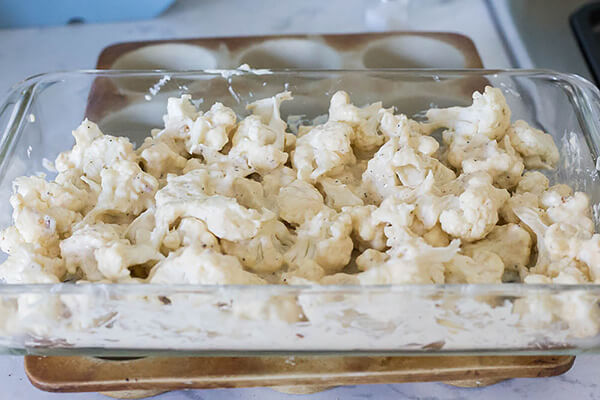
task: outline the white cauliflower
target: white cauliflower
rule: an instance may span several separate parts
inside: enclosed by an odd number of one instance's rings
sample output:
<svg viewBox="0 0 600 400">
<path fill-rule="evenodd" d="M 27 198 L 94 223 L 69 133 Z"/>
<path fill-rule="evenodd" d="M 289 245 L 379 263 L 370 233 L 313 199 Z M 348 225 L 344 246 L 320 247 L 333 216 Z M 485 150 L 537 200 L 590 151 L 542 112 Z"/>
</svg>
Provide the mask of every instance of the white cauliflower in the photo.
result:
<svg viewBox="0 0 600 400">
<path fill-rule="evenodd" d="M 327 274 L 338 272 L 342 269 L 349 263 L 353 247 L 353 243 L 350 234 L 352 230 L 352 220 L 349 214 L 343 212 L 338 214 L 333 210 L 326 208 L 300 226 L 296 231 L 297 239 L 295 243 L 285 255 L 285 261 L 291 265 L 298 265 L 305 259 L 312 259 L 324 269 Z"/>
<path fill-rule="evenodd" d="M 384 232 L 385 223 L 373 217 L 374 210 L 377 210 L 377 206 L 371 205 L 362 206 L 344 207 L 342 211 L 350 215 L 353 227 L 352 236 L 354 239 L 356 248 L 362 251 L 366 249 L 385 250 L 387 238 L 386 239 Z"/>
<path fill-rule="evenodd" d="M 287 271 L 282 274 L 282 282 L 292 285 L 297 284 L 302 284 L 319 282 L 325 275 L 324 269 L 317 263 L 313 260 L 309 259 L 302 259 L 297 263 L 289 267 Z"/>
<path fill-rule="evenodd" d="M 204 249 L 195 245 L 184 247 L 177 251 L 172 253 L 153 268 L 148 279 L 149 283 L 210 285 L 219 284 L 262 284 L 267 283 L 255 274 L 245 271 L 236 257 L 222 254 L 210 249 Z"/>
<path fill-rule="evenodd" d="M 235 157 L 241 157 L 247 160 L 248 166 L 259 171 L 269 171 L 285 164 L 289 155 L 284 151 L 286 138 L 286 124 L 280 119 L 279 108 L 281 102 L 292 99 L 290 92 L 284 92 L 270 99 L 266 99 L 253 103 L 247 107 L 255 113 L 244 119 L 239 125 L 232 139 L 232 147 L 229 154 Z"/>
<path fill-rule="evenodd" d="M 392 162 L 395 155 L 402 147 L 397 137 L 392 137 L 374 154 L 373 158 L 368 161 L 367 168 L 362 176 L 363 185 L 369 200 L 378 204 L 385 198 L 395 194 L 400 183 L 398 176 Z"/>
<path fill-rule="evenodd" d="M 191 217 L 185 217 L 170 231 L 165 236 L 161 245 L 171 251 L 181 248 L 182 247 L 195 245 L 204 248 L 209 248 L 220 252 L 220 245 L 218 240 L 208 229 L 207 225 L 201 220 Z"/>
<path fill-rule="evenodd" d="M 318 186 L 324 194 L 325 198 L 325 204 L 339 212 L 345 207 L 352 206 L 360 206 L 364 204 L 362 199 L 351 189 L 351 186 L 346 184 L 341 180 L 337 178 L 321 177 L 318 181 Z"/>
<path fill-rule="evenodd" d="M 202 154 L 204 149 L 221 150 L 229 141 L 229 135 L 236 125 L 237 119 L 235 113 L 229 108 L 217 102 L 204 114 L 200 113 L 195 119 L 185 137 L 186 150 L 191 154 Z"/>
<path fill-rule="evenodd" d="M 168 177 L 166 186 L 156 193 L 156 225 L 152 235 L 154 245 L 160 243 L 169 230 L 169 226 L 179 218 L 188 217 L 194 217 L 204 221 L 207 225 L 211 233 L 220 238 L 234 241 L 248 239 L 255 236 L 262 221 L 270 218 L 271 214 L 268 212 L 264 215 L 259 211 L 242 206 L 235 199 L 219 195 L 212 195 L 216 183 L 210 180 L 210 171 L 201 169 L 191 171 L 185 175 Z"/>
<path fill-rule="evenodd" d="M 477 240 L 486 236 L 493 228 L 499 219 L 498 211 L 502 206 L 510 197 L 509 193 L 504 189 L 498 189 L 493 186 L 491 177 L 485 173 L 478 173 L 470 176 L 466 182 L 465 189 L 463 193 L 459 196 L 455 196 L 446 210 L 442 211 L 439 219 L 443 230 L 452 236 L 460 238 L 468 242 Z"/>
<path fill-rule="evenodd" d="M 116 137 L 103 134 L 96 124 L 86 119 L 82 123 L 73 133 L 76 143 L 72 150 L 60 154 L 55 161 L 55 165 L 58 172 L 64 172 L 70 169 L 80 169 L 86 177 L 92 181 L 99 182 L 100 174 L 104 167 L 110 166 L 120 160 L 126 160 L 136 162 L 137 157 L 133 149 L 133 146 L 126 137 Z"/>
<path fill-rule="evenodd" d="M 292 245 L 294 241 L 293 235 L 289 232 L 285 225 L 279 221 L 273 219 L 262 224 L 257 234 L 252 238 L 240 241 L 234 242 L 226 240 L 221 241 L 222 248 L 226 254 L 237 256 L 246 269 L 259 273 L 274 272 L 280 270 L 284 263 L 284 255 Z"/>
<path fill-rule="evenodd" d="M 422 124 L 410 119 L 404 114 L 395 115 L 389 110 L 383 109 L 379 111 L 381 120 L 379 128 L 386 138 L 398 137 L 398 140 L 401 147 L 409 147 L 426 156 L 433 156 L 437 151 L 439 147 L 439 143 L 434 138 L 427 136 L 431 131 L 432 127 L 426 124 Z"/>
<path fill-rule="evenodd" d="M 473 102 L 471 106 L 467 107 L 453 107 L 442 109 L 433 108 L 427 111 L 426 116 L 429 122 L 439 127 L 444 127 L 453 130 L 457 135 L 471 137 L 478 135 L 482 135 L 490 139 L 501 139 L 505 134 L 510 125 L 511 112 L 500 89 L 487 86 L 483 94 L 478 92 L 473 93 Z"/>
<path fill-rule="evenodd" d="M 68 238 L 62 241 L 60 245 L 62 258 L 64 259 L 67 272 L 75 274 L 80 270 L 83 274 L 83 278 L 92 281 L 107 279 L 111 281 L 127 281 L 130 276 L 129 267 L 159 260 L 163 257 L 151 246 L 147 244 L 132 245 L 128 240 L 122 238 L 122 228 L 111 224 L 97 223 L 93 225 L 85 226 L 77 230 Z"/>
<path fill-rule="evenodd" d="M 455 255 L 449 262 L 445 263 L 445 283 L 452 283 L 487 284 L 502 283 L 502 277 L 505 266 L 501 258 L 494 252 L 483 250 L 478 250 L 470 256 L 460 255 Z"/>
<path fill-rule="evenodd" d="M 321 176 L 325 175 L 332 176 L 342 171 L 345 165 L 353 164 L 356 160 L 351 145 L 354 135 L 354 133 L 350 125 L 340 122 L 330 121 L 324 124 L 316 126 L 303 136 L 297 139 L 296 149 L 292 152 L 291 159 L 293 167 L 297 170 L 297 177 L 308 182 L 314 182 Z"/>
<path fill-rule="evenodd" d="M 107 212 L 116 212 L 136 216 L 154 204 L 154 197 L 159 185 L 158 181 L 151 175 L 142 171 L 138 164 L 130 161 L 121 160 L 116 162 L 109 167 L 102 170 L 100 175 L 101 179 L 101 188 L 96 206 L 86 216 L 86 220 Z"/>
<path fill-rule="evenodd" d="M 360 283 L 364 285 L 383 284 L 401 284 L 405 283 L 420 284 L 444 283 L 445 279 L 444 274 L 444 263 L 448 262 L 455 256 L 459 249 L 460 245 L 459 241 L 454 241 L 447 247 L 437 248 L 424 245 L 414 249 L 415 251 L 407 252 L 403 257 L 397 257 L 393 256 L 381 264 L 372 267 L 356 275 Z"/>
<path fill-rule="evenodd" d="M 594 224 L 591 218 L 589 199 L 583 192 L 578 192 L 567 198 L 561 197 L 561 201 L 556 204 L 549 207 L 546 210 L 547 219 L 552 223 L 564 222 L 576 227 L 583 234 L 587 236 L 591 235 L 594 231 Z"/>
<path fill-rule="evenodd" d="M 502 188 L 512 188 L 517 184 L 524 170 L 524 165 L 520 157 L 512 147 L 509 137 L 505 136 L 499 144 L 496 140 L 492 140 L 482 135 L 472 137 L 454 136 L 450 143 L 447 154 L 447 160 L 452 166 L 465 173 L 473 173 L 479 171 L 485 171 L 493 178 L 496 185 Z"/>
<path fill-rule="evenodd" d="M 436 184 L 444 184 L 455 179 L 456 175 L 453 171 L 445 166 L 439 161 L 432 157 L 420 154 L 410 147 L 404 147 L 395 153 L 392 159 L 392 166 L 401 183 L 406 186 L 415 187 L 422 184 L 429 173 L 431 172 Z"/>
<path fill-rule="evenodd" d="M 356 262 L 357 268 L 361 271 L 365 271 L 378 266 L 389 260 L 390 256 L 383 252 L 370 248 L 363 252 L 356 258 Z"/>
<path fill-rule="evenodd" d="M 62 185 L 46 181 L 40 177 L 18 177 L 13 183 L 13 193 L 9 200 L 13 210 L 12 217 L 16 228 L 23 242 L 42 246 L 42 254 L 53 257 L 58 255 L 58 242 L 71 231 L 73 225 L 81 220 L 81 216 L 86 207 L 85 200 L 93 198 L 89 193 L 72 185 Z"/>
<path fill-rule="evenodd" d="M 152 138 L 146 138 L 143 145 L 137 151 L 140 156 L 142 166 L 145 172 L 149 173 L 157 179 L 162 179 L 166 178 L 167 174 L 181 174 L 188 160 L 175 151 L 164 141 L 158 141 Z"/>
<path fill-rule="evenodd" d="M 361 152 L 372 152 L 382 145 L 385 139 L 382 133 L 378 131 L 379 115 L 379 111 L 383 109 L 381 102 L 371 104 L 362 108 L 357 107 L 350 103 L 350 99 L 347 93 L 343 91 L 338 91 L 332 97 L 330 101 L 329 114 L 329 121 L 345 122 L 353 127 L 355 135 L 353 137 L 352 143 L 357 150 Z"/>
<path fill-rule="evenodd" d="M 276 198 L 277 205 L 279 212 L 279 217 L 290 224 L 300 225 L 317 214 L 325 207 L 323 197 L 319 191 L 313 185 L 301 180 L 297 179 L 289 184 L 281 188 Z"/>
<path fill-rule="evenodd" d="M 555 167 L 559 159 L 559 153 L 552 136 L 530 126 L 526 122 L 521 120 L 516 120 L 508 131 L 508 134 L 514 147 L 522 156 L 526 167 L 530 169 L 551 169 Z"/>
<path fill-rule="evenodd" d="M 531 236 L 525 229 L 513 223 L 495 226 L 485 238 L 476 242 L 468 243 L 464 244 L 462 248 L 464 254 L 475 259 L 477 253 L 484 252 L 490 252 L 495 254 L 501 258 L 505 269 L 515 271 L 517 271 L 528 266 L 529 262 L 532 244 Z"/>
<path fill-rule="evenodd" d="M 516 188 L 515 192 L 518 194 L 526 193 L 530 193 L 534 194 L 538 196 L 542 195 L 549 187 L 549 181 L 547 177 L 541 173 L 537 171 L 529 171 L 524 173 Z"/>
</svg>

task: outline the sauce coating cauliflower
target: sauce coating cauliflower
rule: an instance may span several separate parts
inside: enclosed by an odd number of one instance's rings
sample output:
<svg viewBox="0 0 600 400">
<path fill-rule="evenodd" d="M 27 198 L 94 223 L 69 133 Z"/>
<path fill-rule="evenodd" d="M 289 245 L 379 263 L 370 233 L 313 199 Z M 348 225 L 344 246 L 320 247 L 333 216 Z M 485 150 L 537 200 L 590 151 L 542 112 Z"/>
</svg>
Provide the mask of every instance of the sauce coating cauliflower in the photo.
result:
<svg viewBox="0 0 600 400">
<path fill-rule="evenodd" d="M 594 233 L 588 197 L 561 184 L 551 186 L 546 175 L 525 169 L 549 169 L 558 164 L 558 151 L 551 136 L 519 120 L 511 124 L 511 113 L 501 90 L 487 86 L 482 93 L 474 92 L 471 106 L 427 110 L 425 122 L 418 122 L 377 102 L 361 107 L 353 105 L 347 92 L 340 91 L 331 96 L 328 119 L 320 124 L 299 127 L 297 136 L 289 132 L 279 109 L 282 103 L 293 99 L 289 91 L 247 105 L 248 116 L 240 120 L 232 109 L 218 102 L 205 111 L 198 110 L 189 95 L 168 99 L 163 129 L 154 129 L 137 151 L 127 138 L 105 135 L 95 123 L 86 120 L 73 132 L 75 147 L 59 155 L 55 163 L 58 174 L 52 183 L 39 176 L 17 178 L 11 200 L 14 225 L 2 231 L 0 247 L 10 256 L 0 267 L 0 278 L 6 282 L 58 282 L 65 279 L 104 282 L 132 282 L 218 284 L 310 283 L 333 284 L 439 283 L 562 282 L 600 282 L 600 236 Z M 443 146 L 430 134 L 441 128 Z"/>
</svg>

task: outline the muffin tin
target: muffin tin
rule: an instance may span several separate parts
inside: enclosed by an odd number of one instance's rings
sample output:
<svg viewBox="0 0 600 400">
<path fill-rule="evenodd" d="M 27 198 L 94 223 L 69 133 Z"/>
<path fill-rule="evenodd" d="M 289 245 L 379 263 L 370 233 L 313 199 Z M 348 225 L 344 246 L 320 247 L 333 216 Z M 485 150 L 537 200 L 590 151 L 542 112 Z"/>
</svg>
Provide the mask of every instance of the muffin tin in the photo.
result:
<svg viewBox="0 0 600 400">
<path fill-rule="evenodd" d="M 252 68 L 333 69 L 393 68 L 483 68 L 482 63 L 474 44 L 468 37 L 456 33 L 436 32 L 389 32 L 383 33 L 338 34 L 334 35 L 290 35 L 206 38 L 131 42 L 112 45 L 104 49 L 98 59 L 97 68 L 102 69 L 141 69 L 193 70 L 221 68 L 234 68 L 242 64 L 249 64 Z"/>
</svg>

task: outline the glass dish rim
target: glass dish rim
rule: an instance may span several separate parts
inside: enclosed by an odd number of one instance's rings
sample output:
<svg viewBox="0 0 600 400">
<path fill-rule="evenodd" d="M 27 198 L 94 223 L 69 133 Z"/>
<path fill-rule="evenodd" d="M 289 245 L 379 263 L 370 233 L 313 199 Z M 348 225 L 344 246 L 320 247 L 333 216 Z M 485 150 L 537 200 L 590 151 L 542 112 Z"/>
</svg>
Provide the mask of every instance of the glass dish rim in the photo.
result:
<svg viewBox="0 0 600 400">
<path fill-rule="evenodd" d="M 67 75 L 101 75 L 112 76 L 145 75 L 152 76 L 169 74 L 170 75 L 189 75 L 193 74 L 220 77 L 274 75 L 294 75 L 328 73 L 371 73 L 398 74 L 403 75 L 413 73 L 456 75 L 491 75 L 496 74 L 524 76 L 549 75 L 567 80 L 572 79 L 584 84 L 590 89 L 600 90 L 590 81 L 584 77 L 574 73 L 561 72 L 550 69 L 540 68 L 521 69 L 515 68 L 383 68 L 361 69 L 287 69 L 283 68 L 265 69 L 246 69 L 234 68 L 178 70 L 172 69 L 154 69 L 150 70 L 140 69 L 90 69 L 59 70 L 40 73 L 31 75 L 15 83 L 8 88 L 9 93 L 26 84 L 45 77 Z"/>
<path fill-rule="evenodd" d="M 243 292 L 258 290 L 265 293 L 292 294 L 296 292 L 322 294 L 333 293 L 358 294 L 366 291 L 370 293 L 415 292 L 422 294 L 461 294 L 468 293 L 472 295 L 494 294 L 501 295 L 547 294 L 580 291 L 593 292 L 600 289 L 600 283 L 578 284 L 536 284 L 514 283 L 490 284 L 401 284 L 367 285 L 352 284 L 344 285 L 295 285 L 273 284 L 258 285 L 188 284 L 116 283 L 62 283 L 24 284 L 0 284 L 0 295 L 6 295 L 27 293 L 85 294 L 92 290 L 110 293 L 123 291 L 129 294 L 148 294 L 153 293 L 164 295 L 167 289 L 172 293 L 205 294 L 230 291 Z M 573 84 L 580 85 L 583 89 L 590 90 L 600 102 L 600 89 L 590 81 L 580 75 L 541 68 L 527 69 L 505 68 L 387 68 L 365 69 L 257 69 L 223 68 L 221 69 L 197 69 L 183 70 L 161 69 L 148 70 L 134 69 L 129 70 L 117 69 L 89 69 L 59 70 L 34 74 L 10 86 L 0 105 L 1 110 L 10 96 L 20 89 L 34 85 L 45 78 L 67 76 L 112 76 L 116 77 L 131 76 L 161 76 L 168 75 L 187 76 L 191 75 L 220 77 L 224 78 L 267 75 L 313 75 L 332 73 L 395 74 L 400 76 L 419 75 L 438 75 L 450 77 L 493 75 L 522 76 L 547 76 Z M 0 136 L 2 143 L 8 128 Z"/>
</svg>

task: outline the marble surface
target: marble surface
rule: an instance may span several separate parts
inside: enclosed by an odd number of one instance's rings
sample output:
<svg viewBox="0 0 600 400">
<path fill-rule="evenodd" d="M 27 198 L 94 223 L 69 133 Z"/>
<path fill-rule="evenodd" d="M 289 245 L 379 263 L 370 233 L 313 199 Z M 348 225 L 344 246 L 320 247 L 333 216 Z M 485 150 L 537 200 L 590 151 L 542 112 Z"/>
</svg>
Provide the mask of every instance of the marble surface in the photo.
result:
<svg viewBox="0 0 600 400">
<path fill-rule="evenodd" d="M 397 5 L 387 5 L 373 0 L 307 0 L 294 2 L 283 0 L 266 0 L 259 2 L 224 0 L 177 1 L 161 18 L 150 21 L 110 24 L 64 26 L 40 29 L 0 30 L 0 98 L 16 82 L 33 74 L 48 71 L 93 68 L 98 54 L 105 46 L 117 42 L 147 39 L 271 34 L 278 33 L 315 33 L 356 32 L 385 29 L 413 29 L 463 32 L 474 40 L 486 67 L 503 68 L 512 66 L 483 0 L 462 0 L 458 1 L 419 0 L 418 4 L 426 4 L 435 8 L 431 15 L 412 8 L 407 16 L 399 15 Z M 441 383 L 421 383 L 353 386 L 340 387 L 309 396 L 296 396 L 286 395 L 267 389 L 239 389 L 183 391 L 166 393 L 155 398 L 160 400 L 205 399 L 255 399 L 304 398 L 328 400 L 341 399 L 427 399 L 435 400 L 470 399 L 586 399 L 600 398 L 597 378 L 600 374 L 600 356 L 579 356 L 571 371 L 562 376 L 543 379 L 515 379 L 484 388 L 470 389 L 455 388 Z M 0 399 L 104 399 L 100 394 L 57 394 L 41 392 L 30 385 L 23 373 L 22 357 L 4 356 L 0 358 Z M 452 4 L 453 12 L 448 17 L 448 4 Z"/>
</svg>

